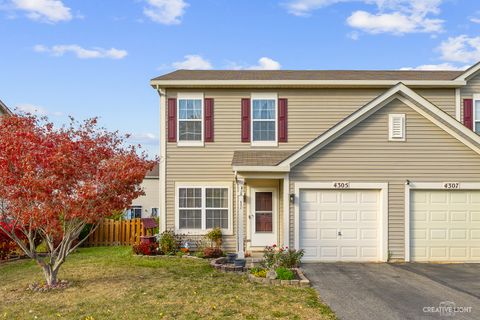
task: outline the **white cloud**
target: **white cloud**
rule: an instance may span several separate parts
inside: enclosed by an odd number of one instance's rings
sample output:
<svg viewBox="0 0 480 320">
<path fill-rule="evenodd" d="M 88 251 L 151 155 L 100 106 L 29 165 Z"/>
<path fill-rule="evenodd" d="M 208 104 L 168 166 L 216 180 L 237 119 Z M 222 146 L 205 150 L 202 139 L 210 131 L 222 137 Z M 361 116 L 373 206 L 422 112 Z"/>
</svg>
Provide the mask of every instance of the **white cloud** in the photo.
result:
<svg viewBox="0 0 480 320">
<path fill-rule="evenodd" d="M 39 116 L 46 116 L 50 115 L 57 116 L 63 116 L 63 112 L 51 112 L 46 109 L 46 108 L 36 105 L 30 104 L 19 104 L 15 106 L 15 110 L 17 110 L 22 113 L 26 113 L 33 114 Z"/>
<path fill-rule="evenodd" d="M 335 4 L 343 2 L 362 1 L 360 0 L 294 0 L 286 3 L 285 6 L 290 14 L 298 16 L 308 16 L 312 11 Z"/>
<path fill-rule="evenodd" d="M 71 9 L 65 6 L 61 0 L 12 0 L 12 4 L 14 9 L 21 10 L 26 12 L 28 18 L 33 20 L 50 23 L 54 23 L 64 21 L 68 21 L 72 19 Z"/>
<path fill-rule="evenodd" d="M 443 0 L 292 0 L 286 4 L 288 12 L 298 16 L 307 16 L 313 11 L 328 6 L 340 3 L 351 2 L 358 2 L 369 5 L 376 5 L 377 12 L 370 12 L 363 10 L 354 11 L 346 20 L 347 24 L 354 28 L 373 34 L 384 33 L 391 33 L 399 35 L 406 33 L 416 33 L 420 32 L 433 33 L 443 31 L 443 20 L 429 17 L 432 15 L 436 15 L 440 13 L 440 6 Z"/>
<path fill-rule="evenodd" d="M 355 11 L 347 18 L 347 22 L 350 26 L 372 34 L 385 33 L 399 34 L 419 32 L 425 32 L 429 33 L 442 31 L 443 20 L 437 19 L 429 19 L 413 15 L 404 14 L 400 12 L 371 14 L 371 13 L 365 11 Z"/>
<path fill-rule="evenodd" d="M 477 24 L 480 24 L 480 18 L 472 17 L 474 18 L 470 18 L 470 21 Z"/>
<path fill-rule="evenodd" d="M 450 63 L 442 63 L 438 64 L 428 64 L 422 65 L 415 67 L 404 67 L 399 70 L 423 70 L 421 71 L 428 70 L 434 70 L 432 71 L 439 70 L 446 70 L 461 71 L 465 70 L 469 67 L 468 65 L 462 66 L 457 66 Z"/>
<path fill-rule="evenodd" d="M 128 55 L 127 51 L 113 48 L 107 49 L 100 48 L 96 47 L 91 49 L 87 49 L 75 44 L 70 45 L 56 45 L 49 47 L 42 45 L 38 45 L 34 46 L 34 51 L 42 53 L 48 53 L 54 56 L 62 56 L 68 53 L 74 54 L 77 58 L 84 59 L 102 58 L 117 59 L 122 59 Z"/>
<path fill-rule="evenodd" d="M 451 37 L 441 43 L 438 49 L 440 51 L 442 60 L 447 61 L 463 63 L 471 63 L 476 62 L 480 60 L 480 36 L 476 37 L 470 37 L 466 35 L 461 35 L 456 37 Z"/>
<path fill-rule="evenodd" d="M 146 0 L 148 5 L 143 11 L 145 15 L 155 22 L 167 25 L 173 25 L 181 23 L 181 17 L 184 15 L 186 7 L 188 7 L 188 3 L 183 0 Z"/>
<path fill-rule="evenodd" d="M 201 70 L 205 70 L 212 69 L 213 67 L 209 61 L 204 59 L 202 56 L 198 55 L 185 55 L 183 61 L 174 62 L 172 65 L 175 69 Z"/>
<path fill-rule="evenodd" d="M 130 135 L 128 139 L 131 143 L 135 144 L 146 145 L 158 145 L 159 141 L 159 139 L 155 134 L 151 133 L 135 133 Z"/>
<path fill-rule="evenodd" d="M 261 57 L 258 61 L 256 65 L 251 65 L 251 66 L 239 64 L 235 62 L 230 62 L 227 67 L 228 69 L 239 70 L 277 70 L 281 69 L 281 65 L 279 62 L 272 59 L 268 57 Z"/>
</svg>

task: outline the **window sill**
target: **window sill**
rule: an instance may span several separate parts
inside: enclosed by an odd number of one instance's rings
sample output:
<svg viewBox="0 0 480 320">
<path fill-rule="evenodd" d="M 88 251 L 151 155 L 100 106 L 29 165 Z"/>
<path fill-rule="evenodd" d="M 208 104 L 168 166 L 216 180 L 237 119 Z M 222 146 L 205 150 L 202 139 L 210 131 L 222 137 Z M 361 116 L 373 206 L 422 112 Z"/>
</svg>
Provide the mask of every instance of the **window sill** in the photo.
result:
<svg viewBox="0 0 480 320">
<path fill-rule="evenodd" d="M 204 147 L 204 142 L 202 141 L 178 141 L 177 144 L 178 147 Z"/>
<path fill-rule="evenodd" d="M 251 145 L 253 147 L 278 147 L 278 142 L 276 141 L 259 141 L 253 142 L 252 140 Z"/>
<path fill-rule="evenodd" d="M 210 231 L 213 229 L 183 229 L 175 228 L 175 234 L 190 235 L 194 236 L 195 235 L 205 235 Z M 223 237 L 224 236 L 229 236 L 233 235 L 233 230 L 229 229 L 221 229 Z"/>
</svg>

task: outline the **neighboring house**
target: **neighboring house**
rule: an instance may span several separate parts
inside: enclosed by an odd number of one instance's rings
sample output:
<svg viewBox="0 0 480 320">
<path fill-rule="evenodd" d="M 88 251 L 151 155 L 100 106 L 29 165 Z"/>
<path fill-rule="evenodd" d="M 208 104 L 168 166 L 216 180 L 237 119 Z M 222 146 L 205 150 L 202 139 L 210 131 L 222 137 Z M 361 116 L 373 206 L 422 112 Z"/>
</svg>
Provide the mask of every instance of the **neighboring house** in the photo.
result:
<svg viewBox="0 0 480 320">
<path fill-rule="evenodd" d="M 133 201 L 131 206 L 126 210 L 125 215 L 126 219 L 143 218 L 157 218 L 159 214 L 159 168 L 158 163 L 152 170 L 147 173 L 141 185 L 142 188 L 144 189 L 145 195 L 139 197 Z"/>
<path fill-rule="evenodd" d="M 0 100 L 0 116 L 7 115 L 11 115 L 13 114 L 11 110 Z"/>
<path fill-rule="evenodd" d="M 212 227 L 219 226 L 223 229 L 225 250 L 258 251 L 273 243 L 305 249 L 304 261 L 385 261 L 389 259 L 411 261 L 480 261 L 480 138 L 475 132 L 480 132 L 480 63 L 465 71 L 201 71 L 179 70 L 151 80 L 151 84 L 160 94 L 161 133 L 160 192 L 161 228 L 183 233 L 202 234 Z"/>
</svg>

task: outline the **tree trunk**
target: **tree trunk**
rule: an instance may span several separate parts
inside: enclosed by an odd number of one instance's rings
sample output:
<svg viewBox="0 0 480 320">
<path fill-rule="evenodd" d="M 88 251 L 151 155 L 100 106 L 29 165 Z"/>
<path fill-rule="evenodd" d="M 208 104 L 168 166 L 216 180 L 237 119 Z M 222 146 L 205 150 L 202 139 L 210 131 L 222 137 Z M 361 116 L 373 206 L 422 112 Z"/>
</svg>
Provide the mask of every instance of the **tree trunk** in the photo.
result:
<svg viewBox="0 0 480 320">
<path fill-rule="evenodd" d="M 55 269 L 51 269 L 53 268 L 49 265 L 46 265 L 42 266 L 44 273 L 46 282 L 48 286 L 53 286 L 57 285 L 58 281 L 57 277 L 59 268 Z"/>
</svg>

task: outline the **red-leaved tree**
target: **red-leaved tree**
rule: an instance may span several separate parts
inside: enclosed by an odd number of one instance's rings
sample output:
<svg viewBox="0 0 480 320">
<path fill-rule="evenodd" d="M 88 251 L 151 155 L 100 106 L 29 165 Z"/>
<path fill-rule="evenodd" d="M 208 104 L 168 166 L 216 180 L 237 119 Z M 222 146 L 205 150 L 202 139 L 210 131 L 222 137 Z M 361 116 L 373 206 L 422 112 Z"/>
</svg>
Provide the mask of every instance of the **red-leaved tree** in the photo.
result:
<svg viewBox="0 0 480 320">
<path fill-rule="evenodd" d="M 134 147 L 125 147 L 124 138 L 116 132 L 110 132 L 98 127 L 96 119 L 87 120 L 82 123 L 78 123 L 71 119 L 70 125 L 60 128 L 56 128 L 44 118 L 28 115 L 16 115 L 2 119 L 0 123 L 0 221 L 9 224 L 9 228 L 0 227 L 30 258 L 35 260 L 42 268 L 48 285 L 52 286 L 56 285 L 58 271 L 68 255 L 82 243 L 82 239 L 78 240 L 81 231 L 88 224 L 93 224 L 92 233 L 104 218 L 111 216 L 113 212 L 127 208 L 133 199 L 143 194 L 140 185 L 147 171 L 152 169 L 155 162 L 147 160 L 145 154 L 138 155 Z M 35 247 L 40 237 L 46 245 L 48 253 L 46 257 L 38 254 Z M 20 237 L 13 230 L 20 230 L 24 236 Z"/>
</svg>

